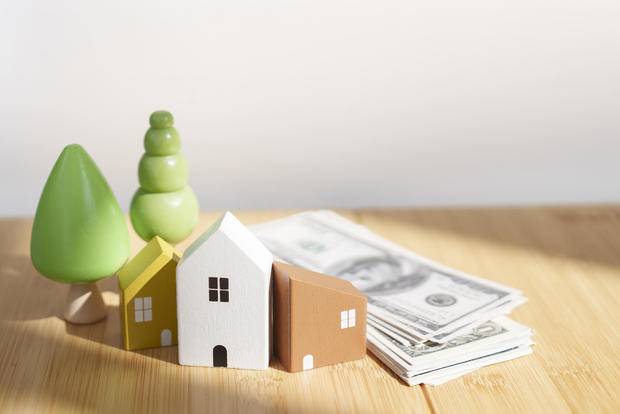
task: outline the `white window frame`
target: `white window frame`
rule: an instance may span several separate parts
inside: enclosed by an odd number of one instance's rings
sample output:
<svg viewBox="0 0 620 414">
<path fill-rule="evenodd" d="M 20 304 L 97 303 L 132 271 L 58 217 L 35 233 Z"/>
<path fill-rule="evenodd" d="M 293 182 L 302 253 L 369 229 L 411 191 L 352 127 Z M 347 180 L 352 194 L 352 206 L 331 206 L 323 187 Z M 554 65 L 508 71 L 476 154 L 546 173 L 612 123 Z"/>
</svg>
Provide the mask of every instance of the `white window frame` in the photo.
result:
<svg viewBox="0 0 620 414">
<path fill-rule="evenodd" d="M 136 323 L 147 322 L 152 321 L 152 297 L 140 297 L 134 299 L 134 315 Z"/>
<path fill-rule="evenodd" d="M 356 313 L 355 309 L 351 309 L 347 310 L 341 311 L 341 329 L 351 328 L 356 326 Z"/>
</svg>

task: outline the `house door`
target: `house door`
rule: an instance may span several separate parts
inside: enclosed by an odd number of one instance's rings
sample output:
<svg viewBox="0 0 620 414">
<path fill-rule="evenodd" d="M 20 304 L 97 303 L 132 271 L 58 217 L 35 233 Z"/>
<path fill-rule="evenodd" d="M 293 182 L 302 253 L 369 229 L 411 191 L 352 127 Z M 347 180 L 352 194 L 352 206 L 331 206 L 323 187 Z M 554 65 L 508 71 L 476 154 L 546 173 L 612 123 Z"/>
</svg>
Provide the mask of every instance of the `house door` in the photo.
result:
<svg viewBox="0 0 620 414">
<path fill-rule="evenodd" d="M 161 346 L 170 346 L 172 343 L 172 334 L 170 330 L 169 329 L 165 329 L 161 331 L 161 336 L 160 334 L 161 340 Z"/>
<path fill-rule="evenodd" d="M 227 367 L 227 351 L 225 347 L 221 345 L 218 345 L 213 348 L 213 366 L 216 367 Z"/>
<path fill-rule="evenodd" d="M 303 365 L 303 370 L 306 370 L 313 369 L 313 355 L 309 354 L 303 357 L 302 367 Z"/>
</svg>

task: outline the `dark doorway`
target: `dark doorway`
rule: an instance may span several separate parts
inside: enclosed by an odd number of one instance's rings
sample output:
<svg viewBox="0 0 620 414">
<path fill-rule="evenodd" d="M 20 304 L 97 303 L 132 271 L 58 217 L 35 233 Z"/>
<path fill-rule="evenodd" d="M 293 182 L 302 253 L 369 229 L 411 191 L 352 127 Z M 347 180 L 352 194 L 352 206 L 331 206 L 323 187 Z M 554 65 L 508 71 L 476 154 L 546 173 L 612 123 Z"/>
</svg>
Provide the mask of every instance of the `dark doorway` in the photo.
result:
<svg viewBox="0 0 620 414">
<path fill-rule="evenodd" d="M 221 345 L 218 345 L 213 348 L 213 363 L 214 367 L 227 367 L 227 351 L 225 347 Z"/>
</svg>

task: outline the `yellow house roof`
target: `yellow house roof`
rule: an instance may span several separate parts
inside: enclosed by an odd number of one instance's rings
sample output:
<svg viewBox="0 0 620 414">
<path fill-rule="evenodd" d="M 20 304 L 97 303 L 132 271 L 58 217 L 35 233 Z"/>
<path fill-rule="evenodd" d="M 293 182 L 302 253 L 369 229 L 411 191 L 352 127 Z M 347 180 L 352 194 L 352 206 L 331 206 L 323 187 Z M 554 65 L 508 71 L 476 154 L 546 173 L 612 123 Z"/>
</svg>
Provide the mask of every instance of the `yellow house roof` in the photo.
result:
<svg viewBox="0 0 620 414">
<path fill-rule="evenodd" d="M 171 260 L 179 261 L 181 256 L 172 246 L 156 235 L 137 255 L 122 268 L 118 275 L 120 288 L 124 291 L 124 298 L 126 302 L 130 301 L 154 275 L 155 275 Z"/>
</svg>

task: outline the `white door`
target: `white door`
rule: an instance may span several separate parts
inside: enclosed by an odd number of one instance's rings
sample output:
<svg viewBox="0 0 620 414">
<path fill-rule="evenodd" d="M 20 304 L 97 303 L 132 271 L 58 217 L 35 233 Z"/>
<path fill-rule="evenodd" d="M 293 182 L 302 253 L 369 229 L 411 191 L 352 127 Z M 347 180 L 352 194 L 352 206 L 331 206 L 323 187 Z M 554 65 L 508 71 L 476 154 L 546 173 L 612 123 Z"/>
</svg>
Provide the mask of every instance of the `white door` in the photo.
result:
<svg viewBox="0 0 620 414">
<path fill-rule="evenodd" d="M 161 333 L 161 346 L 170 346 L 172 342 L 172 335 L 170 330 L 168 329 L 163 329 Z"/>
<path fill-rule="evenodd" d="M 309 354 L 305 356 L 304 355 L 302 365 L 303 363 L 303 370 L 306 370 L 313 369 L 313 355 Z"/>
</svg>

